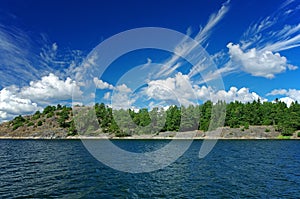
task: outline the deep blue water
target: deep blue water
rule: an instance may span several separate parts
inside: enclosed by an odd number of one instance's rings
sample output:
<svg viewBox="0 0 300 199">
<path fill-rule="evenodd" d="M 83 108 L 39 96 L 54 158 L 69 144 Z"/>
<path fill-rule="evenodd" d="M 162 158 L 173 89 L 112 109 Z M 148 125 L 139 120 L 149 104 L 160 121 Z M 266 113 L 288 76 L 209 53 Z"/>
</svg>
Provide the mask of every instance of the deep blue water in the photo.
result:
<svg viewBox="0 0 300 199">
<path fill-rule="evenodd" d="M 209 155 L 202 159 L 197 158 L 202 141 L 195 141 L 184 155 L 168 167 L 154 172 L 137 174 L 126 173 L 114 170 L 102 164 L 87 152 L 80 140 L 0 140 L 0 198 L 92 198 L 243 198 L 247 197 L 278 198 L 300 198 L 300 141 L 290 140 L 245 140 L 241 141 L 227 140 L 219 141 Z M 133 151 L 139 152 L 163 146 L 167 141 L 120 140 L 114 142 L 121 147 Z"/>
</svg>

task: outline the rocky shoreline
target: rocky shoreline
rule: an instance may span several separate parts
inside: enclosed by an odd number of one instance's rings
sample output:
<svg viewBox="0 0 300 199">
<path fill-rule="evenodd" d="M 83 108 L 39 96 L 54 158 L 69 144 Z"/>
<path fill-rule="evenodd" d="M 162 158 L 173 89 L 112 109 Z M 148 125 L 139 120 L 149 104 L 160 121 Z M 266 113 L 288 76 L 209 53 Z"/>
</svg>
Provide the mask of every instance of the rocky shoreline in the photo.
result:
<svg viewBox="0 0 300 199">
<path fill-rule="evenodd" d="M 54 139 L 117 139 L 131 140 L 138 139 L 175 139 L 190 139 L 201 140 L 206 139 L 239 140 L 243 140 L 252 139 L 256 140 L 261 139 L 300 139 L 297 135 L 296 131 L 293 136 L 285 137 L 281 136 L 280 132 L 276 131 L 273 126 L 251 126 L 247 129 L 241 128 L 232 128 L 226 127 L 220 128 L 214 131 L 205 132 L 201 131 L 174 132 L 162 132 L 158 134 L 147 134 L 135 135 L 123 137 L 117 137 L 112 134 L 100 134 L 96 136 L 87 136 L 83 135 L 69 136 L 64 132 L 59 132 L 59 129 L 55 129 L 55 131 L 51 131 L 50 129 L 45 130 L 48 132 L 39 133 L 35 133 L 37 132 L 31 134 L 27 133 L 24 135 L 21 134 L 13 135 L 9 133 L 1 133 L 0 138 L 1 139 L 43 139 L 47 140 Z"/>
</svg>

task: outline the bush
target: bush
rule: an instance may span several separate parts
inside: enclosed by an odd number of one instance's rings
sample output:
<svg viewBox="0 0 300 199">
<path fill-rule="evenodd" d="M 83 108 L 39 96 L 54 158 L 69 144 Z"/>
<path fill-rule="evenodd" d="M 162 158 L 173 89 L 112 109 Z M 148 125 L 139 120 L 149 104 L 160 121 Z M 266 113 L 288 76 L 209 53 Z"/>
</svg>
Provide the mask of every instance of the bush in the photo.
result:
<svg viewBox="0 0 300 199">
<path fill-rule="evenodd" d="M 53 112 L 57 109 L 56 108 L 55 106 L 49 106 L 45 107 L 45 109 L 43 111 L 44 116 L 45 115 L 51 112 Z"/>
<path fill-rule="evenodd" d="M 29 128 L 29 126 L 33 126 L 34 124 L 34 123 L 30 121 L 27 125 Z"/>
<path fill-rule="evenodd" d="M 265 132 L 270 132 L 270 130 L 271 129 L 267 128 L 266 127 Z"/>
<path fill-rule="evenodd" d="M 42 121 L 38 121 L 37 125 L 40 126 L 44 123 Z"/>
<path fill-rule="evenodd" d="M 294 132 L 294 129 L 290 128 L 287 128 L 283 129 L 283 131 L 281 133 L 282 136 L 292 136 Z"/>
<path fill-rule="evenodd" d="M 244 125 L 244 129 L 249 129 L 249 123 L 247 121 Z"/>
<path fill-rule="evenodd" d="M 54 116 L 54 112 L 51 112 L 47 114 L 47 118 L 50 118 Z"/>
<path fill-rule="evenodd" d="M 118 137 L 126 137 L 131 135 L 123 131 L 119 131 L 115 133 L 115 136 Z"/>
<path fill-rule="evenodd" d="M 13 130 L 15 130 L 24 125 L 22 124 L 24 123 L 17 123 L 13 125 Z"/>
<path fill-rule="evenodd" d="M 15 130 L 20 127 L 23 126 L 26 121 L 25 118 L 24 118 L 20 115 L 16 117 L 15 117 L 12 122 L 13 124 L 13 130 Z"/>
<path fill-rule="evenodd" d="M 38 112 L 39 113 L 35 113 L 32 117 L 32 120 L 36 120 L 39 119 L 41 114 Z"/>
<path fill-rule="evenodd" d="M 300 130 L 297 134 L 298 137 L 300 137 Z"/>
</svg>

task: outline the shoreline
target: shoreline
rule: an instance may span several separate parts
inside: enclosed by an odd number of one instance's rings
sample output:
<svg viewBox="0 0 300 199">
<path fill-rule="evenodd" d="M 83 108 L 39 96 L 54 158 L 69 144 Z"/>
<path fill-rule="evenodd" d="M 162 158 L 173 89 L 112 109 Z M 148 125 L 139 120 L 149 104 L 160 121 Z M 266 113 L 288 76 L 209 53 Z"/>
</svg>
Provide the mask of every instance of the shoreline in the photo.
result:
<svg viewBox="0 0 300 199">
<path fill-rule="evenodd" d="M 144 136 L 118 137 L 100 137 L 92 136 L 94 137 L 84 136 L 79 136 L 59 137 L 20 137 L 4 136 L 0 136 L 0 140 L 300 140 L 300 138 L 294 137 L 267 137 L 269 138 L 263 137 L 229 137 L 231 138 L 223 137 L 164 137 L 156 136 L 158 137 Z"/>
<path fill-rule="evenodd" d="M 122 137 L 118 137 L 113 134 L 103 133 L 96 135 L 84 135 L 68 136 L 65 134 L 56 133 L 38 134 L 33 135 L 31 134 L 23 135 L 17 134 L 19 135 L 4 134 L 0 135 L 0 140 L 8 139 L 17 140 L 108 140 L 106 139 L 113 140 L 300 140 L 300 137 L 297 136 L 299 132 L 295 132 L 292 136 L 282 136 L 280 132 L 275 131 L 274 127 L 268 126 L 250 126 L 249 129 L 233 128 L 225 127 L 219 128 L 215 130 L 205 132 L 197 130 L 180 132 L 167 131 L 154 134 L 136 134 L 129 136 Z M 267 128 L 270 131 L 266 131 Z"/>
</svg>

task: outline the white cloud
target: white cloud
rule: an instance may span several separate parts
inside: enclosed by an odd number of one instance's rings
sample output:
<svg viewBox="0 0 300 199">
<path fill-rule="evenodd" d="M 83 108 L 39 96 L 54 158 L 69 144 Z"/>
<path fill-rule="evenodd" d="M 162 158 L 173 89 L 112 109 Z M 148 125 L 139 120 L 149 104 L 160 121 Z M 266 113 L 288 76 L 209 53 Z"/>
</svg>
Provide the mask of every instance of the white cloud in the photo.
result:
<svg viewBox="0 0 300 199">
<path fill-rule="evenodd" d="M 22 114 L 29 114 L 34 112 L 41 108 L 35 103 L 33 102 L 29 99 L 18 96 L 18 88 L 17 88 L 13 86 L 12 87 L 8 87 L 1 90 L 0 93 L 0 123 L 4 121 L 8 120 L 17 115 Z"/>
<path fill-rule="evenodd" d="M 191 100 L 192 100 L 196 98 L 193 91 L 188 75 L 184 75 L 180 72 L 175 75 L 175 77 L 170 77 L 166 79 L 162 80 L 155 80 L 148 82 L 148 87 L 144 88 L 144 93 L 150 98 L 157 100 L 171 101 L 171 104 L 175 102 L 177 102 L 175 104 L 179 103 L 185 105 L 191 104 Z"/>
<path fill-rule="evenodd" d="M 267 96 L 274 95 L 285 95 L 288 91 L 285 89 L 276 89 L 272 90 L 269 94 L 268 92 Z"/>
<path fill-rule="evenodd" d="M 285 89 L 276 89 L 272 90 L 269 94 L 268 92 L 267 96 L 271 96 L 280 95 L 285 97 L 279 98 L 279 100 L 284 102 L 287 103 L 288 106 L 293 102 L 297 101 L 300 102 L 300 90 L 292 89 L 287 90 Z"/>
<path fill-rule="evenodd" d="M 276 74 L 284 73 L 287 70 L 295 70 L 299 67 L 290 64 L 287 57 L 282 56 L 279 52 L 289 49 L 299 47 L 300 45 L 300 23 L 293 25 L 287 23 L 296 16 L 292 16 L 298 11 L 295 8 L 294 1 L 288 1 L 290 2 L 283 3 L 277 11 L 250 26 L 247 31 L 243 34 L 242 38 L 237 45 L 230 43 L 226 46 L 229 48 L 229 54 L 231 59 L 228 63 L 237 69 L 240 69 L 254 76 L 259 76 L 267 78 L 274 78 Z M 292 8 L 293 12 L 290 11 Z"/>
<path fill-rule="evenodd" d="M 228 11 L 229 9 L 229 5 L 230 1 L 228 0 L 229 1 L 225 2 L 217 13 L 214 13 L 210 16 L 208 21 L 205 27 L 199 31 L 199 32 L 195 38 L 199 43 L 202 43 L 206 41 L 210 35 L 212 30 L 223 18 Z"/>
<path fill-rule="evenodd" d="M 117 85 L 115 89 L 116 92 L 127 93 L 129 93 L 133 91 L 128 87 L 126 86 L 128 85 L 122 84 L 121 85 Z"/>
<path fill-rule="evenodd" d="M 289 97 L 282 97 L 284 98 L 279 98 L 278 100 L 285 103 L 285 105 L 286 103 L 289 108 L 290 106 L 294 101 L 295 103 L 295 100 Z"/>
<path fill-rule="evenodd" d="M 76 82 L 69 78 L 68 78 L 64 81 L 65 80 L 60 80 L 57 76 L 51 73 L 47 76 L 45 76 L 40 79 L 42 80 L 35 81 L 31 81 L 29 86 L 21 88 L 20 95 L 30 99 L 38 102 L 39 103 L 47 103 L 53 101 L 65 100 L 72 99 L 72 95 L 75 97 L 81 96 L 82 92 Z"/>
<path fill-rule="evenodd" d="M 254 92 L 250 92 L 248 88 L 243 88 L 245 87 L 239 89 L 235 87 L 231 87 L 228 91 L 222 90 L 215 90 L 211 87 L 204 86 L 192 85 L 187 75 L 184 75 L 178 72 L 175 77 L 171 78 L 171 77 L 163 80 L 159 80 L 149 81 L 148 86 L 144 90 L 144 94 L 151 98 L 155 100 L 170 101 L 172 105 L 176 102 L 186 106 L 190 104 L 195 104 L 196 100 L 200 100 L 205 101 L 210 100 L 215 103 L 221 100 L 225 101 L 228 103 L 234 101 L 239 101 L 243 103 L 250 102 L 260 99 L 262 101 L 267 101 L 265 99 Z"/>
<path fill-rule="evenodd" d="M 135 103 L 138 98 L 138 96 L 134 95 L 132 95 L 132 90 L 124 84 L 120 84 L 122 85 L 117 85 L 113 91 L 111 98 L 112 106 L 112 108 L 117 109 L 125 109 L 134 108 L 133 104 Z"/>
<path fill-rule="evenodd" d="M 240 45 L 235 45 L 231 43 L 230 42 L 227 46 L 229 50 L 229 54 L 233 65 L 237 65 L 241 66 L 241 69 L 246 72 L 251 74 L 254 76 L 259 76 L 269 78 L 274 78 L 276 73 L 277 74 L 284 72 L 287 69 L 294 69 L 294 67 L 292 67 L 287 63 L 287 59 L 283 56 L 282 56 L 278 53 L 273 53 L 270 51 L 258 51 L 257 49 L 253 48 L 245 52 L 241 49 Z"/>
<path fill-rule="evenodd" d="M 175 47 L 174 51 L 175 53 L 170 59 L 166 60 L 166 62 L 162 64 L 163 66 L 161 70 L 157 73 L 156 77 L 162 77 L 167 76 L 171 74 L 178 68 L 183 64 L 178 62 L 180 56 L 185 58 L 188 54 L 191 57 L 198 57 L 202 55 L 197 48 L 199 48 L 198 43 L 202 45 L 207 41 L 214 27 L 222 20 L 229 9 L 229 5 L 230 1 L 226 1 L 222 6 L 217 13 L 215 13 L 211 14 L 207 23 L 203 28 L 201 27 L 194 39 L 197 43 L 193 42 L 187 42 L 190 41 L 186 38 L 180 43 Z M 189 28 L 186 35 L 190 35 L 191 30 Z M 197 67 L 201 66 L 201 62 L 195 66 Z M 197 55 L 200 53 L 201 55 Z M 196 70 L 198 69 L 194 69 L 194 71 Z M 202 60 L 199 61 L 202 62 Z"/>
<path fill-rule="evenodd" d="M 28 50 L 34 48 L 34 43 L 26 33 L 20 29 L 13 27 L 5 26 L 0 24 L 0 80 L 1 78 L 0 86 L 4 87 L 13 84 L 17 81 L 20 84 L 24 84 L 29 79 L 35 79 L 38 75 L 39 71 L 38 71 L 37 67 L 33 67 L 32 60 L 35 60 L 37 56 L 33 53 Z"/>
<path fill-rule="evenodd" d="M 195 93 L 197 94 L 198 98 L 204 101 L 210 100 L 215 103 L 219 101 L 220 100 L 224 101 L 228 103 L 230 102 L 239 101 L 243 103 L 250 102 L 260 99 L 261 101 L 265 101 L 267 100 L 263 98 L 258 95 L 258 94 L 254 92 L 250 92 L 249 89 L 244 87 L 239 89 L 235 87 L 231 87 L 228 91 L 222 90 L 215 91 L 210 87 L 203 86 L 201 87 L 196 86 L 195 89 Z"/>
<path fill-rule="evenodd" d="M 102 81 L 102 80 L 95 77 L 94 76 L 93 81 L 96 86 L 96 88 L 101 89 L 112 89 L 110 90 L 114 89 L 114 86 L 106 82 Z"/>
<path fill-rule="evenodd" d="M 106 100 L 108 100 L 110 98 L 111 94 L 110 92 L 107 92 L 105 93 L 103 98 Z"/>
<path fill-rule="evenodd" d="M 82 93 L 76 82 L 68 78 L 64 81 L 59 79 L 58 77 L 51 73 L 49 75 L 41 78 L 41 80 L 35 81 L 31 81 L 29 86 L 27 86 L 20 88 L 16 86 L 12 86 L 3 88 L 0 92 L 0 122 L 10 119 L 18 115 L 30 114 L 38 110 L 42 109 L 41 105 L 47 105 L 59 102 L 62 100 L 71 100 L 72 96 L 79 97 Z"/>
</svg>

